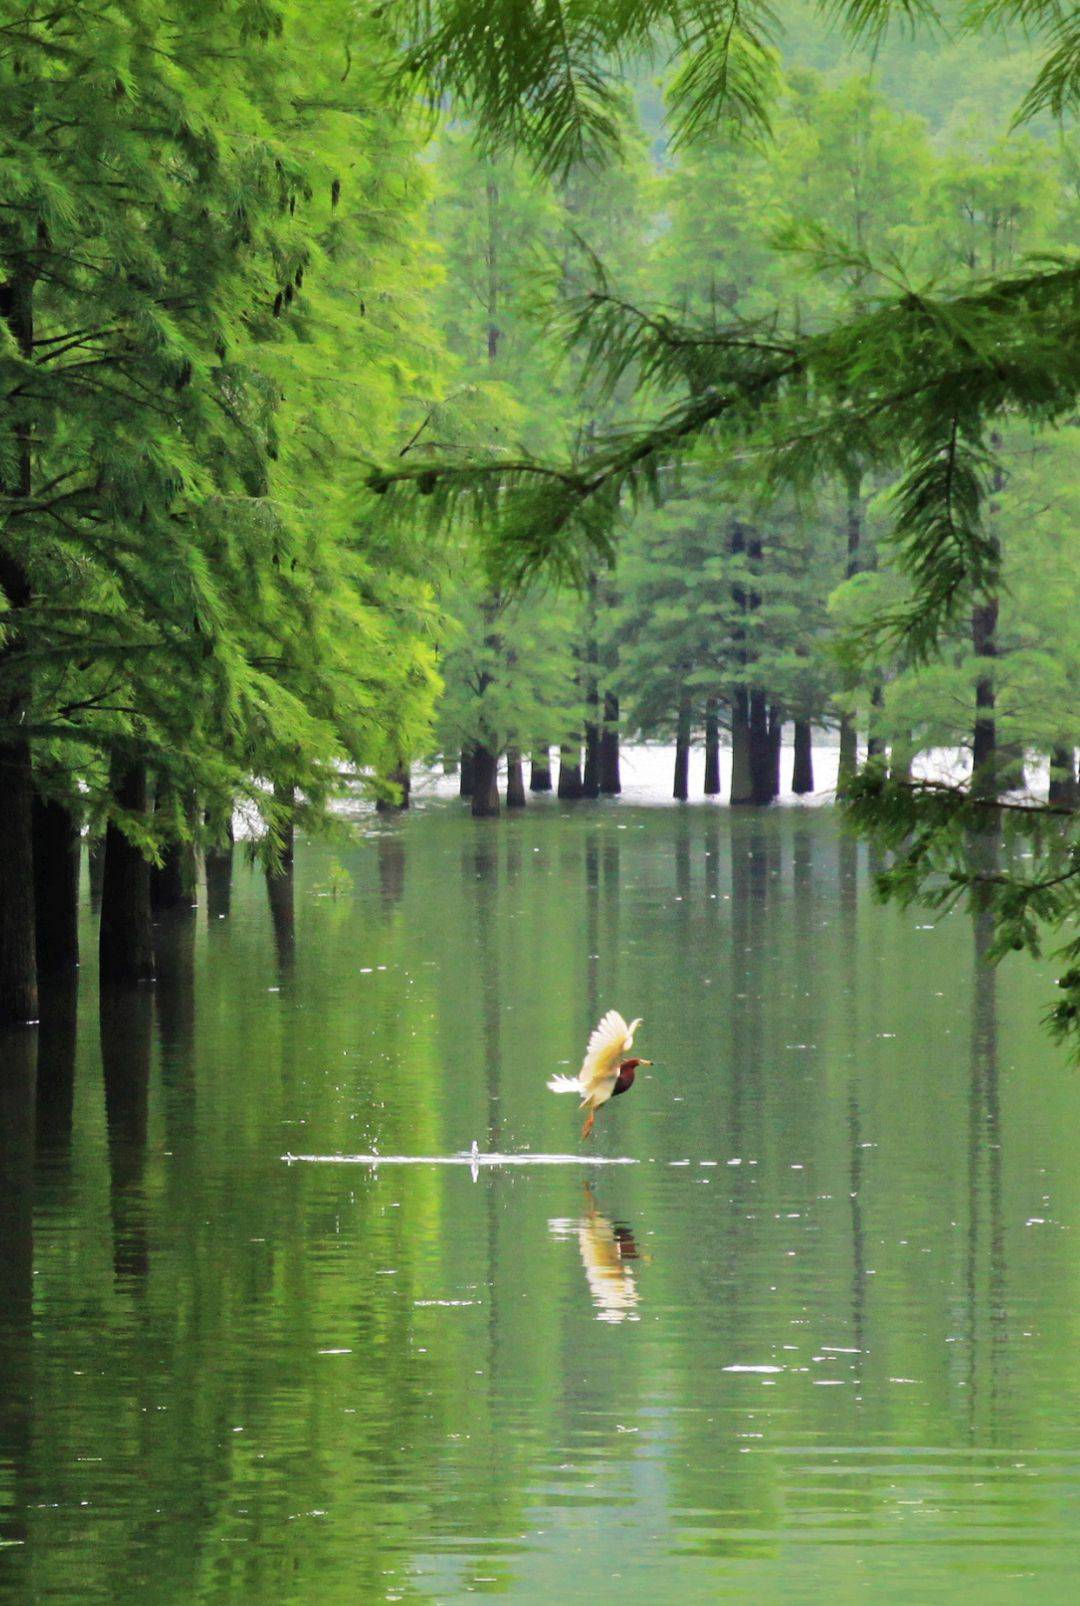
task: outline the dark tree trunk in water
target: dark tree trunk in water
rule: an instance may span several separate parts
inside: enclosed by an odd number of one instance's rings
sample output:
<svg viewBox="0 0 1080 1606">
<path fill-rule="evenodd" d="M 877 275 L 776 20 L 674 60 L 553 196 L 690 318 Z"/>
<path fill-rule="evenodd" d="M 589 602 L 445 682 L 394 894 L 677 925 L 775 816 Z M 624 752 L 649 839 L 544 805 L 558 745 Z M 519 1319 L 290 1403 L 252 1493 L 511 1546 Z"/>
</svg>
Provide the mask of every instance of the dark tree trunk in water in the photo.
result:
<svg viewBox="0 0 1080 1606">
<path fill-rule="evenodd" d="M 268 879 L 273 879 L 277 876 L 292 876 L 295 857 L 295 808 L 296 798 L 294 786 L 275 782 L 273 793 L 275 808 L 275 824 L 280 843 L 280 848 L 275 865 L 267 870 Z"/>
<path fill-rule="evenodd" d="M 734 692 L 732 703 L 732 764 L 729 801 L 733 806 L 752 802 L 752 786 L 750 757 L 749 694 L 741 687 Z"/>
<path fill-rule="evenodd" d="M 689 765 L 691 738 L 691 707 L 689 694 L 684 691 L 680 697 L 677 724 L 673 793 L 674 798 L 681 801 L 687 801 L 689 794 Z"/>
<path fill-rule="evenodd" d="M 21 647 L 20 614 L 33 600 L 30 578 L 19 558 L 0 546 L 0 589 L 7 604 L 4 621 L 6 642 L 0 650 L 0 718 L 11 733 L 0 747 L 0 1027 L 36 1019 L 38 1008 L 35 948 L 32 802 L 33 798 L 32 765 L 29 738 L 21 732 L 30 714 L 32 686 L 27 664 L 10 661 Z M 8 467 L 3 488 L 9 496 L 29 500 L 34 493 L 33 427 L 15 390 L 7 401 L 4 427 L 11 430 L 11 442 L 4 456 Z M 29 363 L 34 355 L 34 295 L 38 268 L 25 264 L 12 279 L 0 284 L 0 317 L 23 358 Z M 5 516 L 18 521 L 18 513 L 13 510 Z"/>
<path fill-rule="evenodd" d="M 590 573 L 587 585 L 586 632 L 583 656 L 584 660 L 583 683 L 585 714 L 584 742 L 585 758 L 582 782 L 582 796 L 595 799 L 600 794 L 602 719 L 599 686 L 599 652 L 597 638 L 598 579 L 595 573 Z"/>
<path fill-rule="evenodd" d="M 772 801 L 779 797 L 781 790 L 781 776 L 780 771 L 783 722 L 782 711 L 774 704 L 769 710 L 770 770 L 769 782 Z"/>
<path fill-rule="evenodd" d="M 103 887 L 105 860 L 105 838 L 103 834 L 89 839 L 87 851 L 89 895 L 91 909 L 96 912 L 100 907 Z"/>
<path fill-rule="evenodd" d="M 867 760 L 883 759 L 885 750 L 884 742 L 881 732 L 881 716 L 884 705 L 884 688 L 880 677 L 875 677 L 871 693 L 871 703 L 867 742 Z"/>
<path fill-rule="evenodd" d="M 472 797 L 475 785 L 475 749 L 471 744 L 461 749 L 459 776 L 459 796 L 463 798 Z"/>
<path fill-rule="evenodd" d="M 767 697 L 764 691 L 755 689 L 750 692 L 749 707 L 749 755 L 751 790 L 750 801 L 754 806 L 764 806 L 772 801 L 773 744 L 770 732 Z"/>
<path fill-rule="evenodd" d="M 846 534 L 847 554 L 845 577 L 850 580 L 859 572 L 861 565 L 863 514 L 861 496 L 861 472 L 853 471 L 846 476 Z M 846 713 L 841 716 L 839 738 L 839 756 L 836 795 L 842 798 L 856 773 L 858 762 L 858 745 L 856 725 L 853 714 Z"/>
<path fill-rule="evenodd" d="M 509 746 L 507 754 L 506 802 L 507 808 L 524 808 L 527 802 L 522 759 L 520 749 L 515 746 Z"/>
<path fill-rule="evenodd" d="M 792 792 L 797 795 L 812 793 L 814 789 L 812 726 L 809 720 L 796 720 L 794 727 L 794 752 L 792 778 Z"/>
<path fill-rule="evenodd" d="M 376 811 L 382 813 L 394 813 L 409 810 L 411 797 L 411 773 L 409 765 L 401 764 L 386 777 L 397 789 L 397 795 L 393 799 L 380 797 L 376 799 Z"/>
<path fill-rule="evenodd" d="M 552 783 L 549 748 L 543 745 L 538 745 L 532 750 L 530 781 L 530 790 L 536 793 L 543 792 L 550 792 L 552 788 Z"/>
<path fill-rule="evenodd" d="M 604 696 L 604 721 L 601 739 L 600 766 L 600 792 L 606 795 L 618 795 L 621 791 L 619 731 L 619 702 L 615 692 L 607 691 Z"/>
<path fill-rule="evenodd" d="M 35 795 L 33 801 L 33 846 L 35 889 L 36 954 L 39 977 L 64 975 L 74 970 L 79 962 L 78 913 L 78 889 L 81 840 L 77 821 L 73 813 L 58 802 Z"/>
<path fill-rule="evenodd" d="M 35 899 L 32 820 L 33 794 L 30 742 L 15 736 L 0 747 L 0 1027 L 37 1019 L 38 1009 L 34 903 Z"/>
<path fill-rule="evenodd" d="M 997 798 L 1001 791 L 1000 757 L 997 736 L 995 675 L 999 598 L 996 588 L 982 592 L 973 606 L 971 618 L 971 638 L 973 654 L 980 664 L 975 689 L 975 715 L 972 740 L 972 795 L 983 798 Z M 992 478 L 992 495 L 988 505 L 987 520 L 990 531 L 994 531 L 1000 514 L 1000 505 L 996 499 L 1004 488 L 1004 474 L 999 463 L 995 463 Z M 995 561 L 1000 555 L 1000 546 L 996 534 L 991 534 Z M 1001 447 L 1001 438 L 996 433 L 991 435 L 991 448 L 996 451 Z"/>
<path fill-rule="evenodd" d="M 231 889 L 233 866 L 234 835 L 231 811 L 211 840 L 205 851 L 204 859 L 207 895 L 208 917 L 213 920 L 229 915 L 231 906 Z M 206 823 L 210 826 L 209 815 Z"/>
<path fill-rule="evenodd" d="M 287 976 L 291 971 L 295 955 L 295 912 L 294 889 L 295 839 L 295 790 L 294 786 L 277 783 L 274 787 L 274 799 L 277 806 L 277 828 L 282 843 L 276 862 L 266 865 L 266 881 L 280 975 Z"/>
<path fill-rule="evenodd" d="M 579 746 L 567 746 L 560 748 L 560 762 L 557 789 L 558 798 L 566 800 L 576 800 L 582 797 L 582 783 Z"/>
<path fill-rule="evenodd" d="M 497 816 L 500 811 L 496 752 L 485 744 L 477 743 L 474 749 L 475 774 L 471 810 L 472 816 L 476 818 Z"/>
<path fill-rule="evenodd" d="M 1072 808 L 1076 808 L 1080 798 L 1080 787 L 1078 787 L 1075 749 L 1065 746 L 1058 746 L 1053 749 L 1050 762 L 1049 801 L 1055 805 Z"/>
<path fill-rule="evenodd" d="M 188 838 L 168 840 L 162 848 L 162 864 L 151 866 L 150 879 L 151 908 L 156 916 L 180 910 L 192 911 L 196 896 L 196 864 L 194 842 Z M 155 813 L 163 816 L 175 811 L 177 800 L 166 782 L 159 780 L 155 801 Z M 194 798 L 189 796 L 184 809 L 189 827 L 193 824 Z"/>
<path fill-rule="evenodd" d="M 845 714 L 841 716 L 839 731 L 839 754 L 837 788 L 837 797 L 843 796 L 856 772 L 858 760 L 858 743 L 856 725 L 853 715 Z"/>
<path fill-rule="evenodd" d="M 112 820 L 107 827 L 99 941 L 100 977 L 103 984 L 134 982 L 154 978 L 150 892 L 150 864 Z M 147 773 L 145 763 L 114 753 L 110 770 L 110 788 L 116 804 L 129 814 L 147 814 Z"/>
<path fill-rule="evenodd" d="M 717 702 L 716 698 L 709 698 L 706 703 L 704 736 L 705 746 L 704 795 L 714 796 L 720 793 L 719 723 Z"/>
<path fill-rule="evenodd" d="M 595 798 L 600 795 L 602 731 L 597 723 L 590 721 L 586 724 L 585 737 L 585 759 L 581 790 L 582 797 Z"/>
<path fill-rule="evenodd" d="M 973 608 L 971 630 L 974 656 L 985 666 L 978 676 L 975 689 L 975 716 L 972 745 L 973 767 L 971 788 L 973 795 L 985 798 L 995 798 L 1000 790 L 997 769 L 996 695 L 992 670 L 997 654 L 996 632 L 999 606 L 995 595 L 983 599 Z"/>
</svg>

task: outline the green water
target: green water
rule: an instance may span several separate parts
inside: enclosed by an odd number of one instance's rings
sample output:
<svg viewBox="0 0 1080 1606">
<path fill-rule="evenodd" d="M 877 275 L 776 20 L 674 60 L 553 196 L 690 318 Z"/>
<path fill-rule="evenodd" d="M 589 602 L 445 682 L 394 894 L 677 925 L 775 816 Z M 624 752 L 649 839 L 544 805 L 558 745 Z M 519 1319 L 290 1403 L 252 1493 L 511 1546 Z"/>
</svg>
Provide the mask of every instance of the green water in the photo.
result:
<svg viewBox="0 0 1080 1606">
<path fill-rule="evenodd" d="M 980 935 L 962 914 L 928 930 L 926 914 L 878 909 L 868 896 L 865 851 L 838 839 L 825 812 L 793 811 L 756 820 L 717 810 L 588 809 L 476 824 L 440 804 L 346 844 L 298 852 L 294 931 L 271 922 L 262 878 L 238 864 L 229 919 L 198 917 L 166 933 L 169 980 L 114 1001 L 99 1027 L 89 925 L 77 1027 L 54 1000 L 42 1032 L 36 1111 L 20 1095 L 32 1034 L 5 1040 L 0 1457 L 0 1596 L 17 1601 L 372 1602 L 503 1594 L 522 1601 L 1073 1601 L 1076 1597 L 1080 1479 L 1076 1134 L 1080 1083 L 1039 1030 L 1050 974 L 1018 958 L 995 974 L 975 964 Z M 576 1151 L 575 1102 L 546 1092 L 545 1076 L 576 1061 L 591 1024 L 609 1006 L 646 1017 L 639 1044 L 656 1069 L 599 1116 L 594 1152 L 639 1161 L 623 1167 L 367 1167 L 283 1163 L 284 1154 L 450 1154 L 463 1149 Z"/>
</svg>

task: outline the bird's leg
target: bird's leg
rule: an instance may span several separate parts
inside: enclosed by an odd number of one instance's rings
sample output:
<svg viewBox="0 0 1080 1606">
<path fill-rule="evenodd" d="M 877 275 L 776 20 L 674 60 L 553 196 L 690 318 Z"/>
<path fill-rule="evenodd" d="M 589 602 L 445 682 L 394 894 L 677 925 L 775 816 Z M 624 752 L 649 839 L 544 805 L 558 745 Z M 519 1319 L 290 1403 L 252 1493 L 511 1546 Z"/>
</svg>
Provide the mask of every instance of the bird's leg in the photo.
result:
<svg viewBox="0 0 1080 1606">
<path fill-rule="evenodd" d="M 582 1139 L 587 1139 L 591 1133 L 595 1120 L 595 1110 L 591 1108 L 583 1126 L 581 1136 Z"/>
</svg>

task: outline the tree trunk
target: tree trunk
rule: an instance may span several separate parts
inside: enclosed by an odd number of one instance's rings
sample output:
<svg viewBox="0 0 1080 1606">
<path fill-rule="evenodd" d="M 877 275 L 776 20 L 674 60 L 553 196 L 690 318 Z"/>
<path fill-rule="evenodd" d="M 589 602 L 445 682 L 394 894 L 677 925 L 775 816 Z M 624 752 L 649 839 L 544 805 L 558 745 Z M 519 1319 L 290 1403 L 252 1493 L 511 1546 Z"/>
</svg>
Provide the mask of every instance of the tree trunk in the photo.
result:
<svg viewBox="0 0 1080 1606">
<path fill-rule="evenodd" d="M 546 745 L 540 744 L 533 748 L 531 760 L 530 789 L 533 793 L 548 792 L 552 791 L 552 782 L 550 762 L 550 750 Z"/>
<path fill-rule="evenodd" d="M 21 644 L 19 616 L 33 599 L 29 576 L 18 558 L 0 546 L 0 588 L 6 601 L 4 646 L 0 651 L 0 728 L 6 726 L 8 734 L 0 745 L 0 1026 L 35 1020 L 38 1012 L 34 905 L 32 760 L 29 739 L 23 732 L 31 711 L 31 678 L 25 663 L 11 663 Z M 22 357 L 29 363 L 34 356 L 34 292 L 38 269 L 24 265 L 18 276 L 0 285 L 0 315 Z M 3 488 L 18 499 L 29 500 L 33 493 L 33 428 L 23 409 L 27 403 L 8 397 L 8 412 L 14 411 L 10 452 L 11 474 Z"/>
<path fill-rule="evenodd" d="M 36 958 L 39 977 L 64 975 L 76 969 L 79 963 L 78 908 L 78 889 L 81 839 L 75 814 L 60 803 L 35 794 L 33 801 L 33 849 L 35 892 Z"/>
<path fill-rule="evenodd" d="M 601 738 L 600 769 L 600 792 L 606 795 L 618 795 L 621 791 L 619 724 L 620 711 L 618 697 L 610 690 L 604 693 L 604 720 Z"/>
<path fill-rule="evenodd" d="M 1072 808 L 1076 808 L 1080 799 L 1080 787 L 1078 787 L 1075 749 L 1067 746 L 1057 746 L 1052 750 L 1050 762 L 1049 802 L 1057 806 Z"/>
<path fill-rule="evenodd" d="M 582 797 L 582 782 L 579 744 L 560 747 L 560 762 L 556 796 L 564 800 L 576 800 Z"/>
<path fill-rule="evenodd" d="M 680 697 L 677 724 L 673 795 L 678 801 L 687 801 L 689 794 L 689 764 L 691 741 L 691 706 L 689 692 L 683 691 Z"/>
<path fill-rule="evenodd" d="M 180 910 L 191 911 L 197 894 L 195 848 L 191 837 L 167 840 L 163 848 L 161 865 L 151 865 L 150 880 L 151 909 L 156 916 Z M 175 810 L 177 800 L 168 783 L 159 779 L 155 800 L 155 814 L 163 816 Z M 185 814 L 190 828 L 195 804 L 193 795 L 186 800 Z"/>
<path fill-rule="evenodd" d="M 750 692 L 749 707 L 749 755 L 751 790 L 750 801 L 754 806 L 764 806 L 772 801 L 773 746 L 769 726 L 768 706 L 766 692 L 755 689 Z"/>
<path fill-rule="evenodd" d="M 582 796 L 595 799 L 600 794 L 602 718 L 599 685 L 599 652 L 597 640 L 598 579 L 595 572 L 590 572 L 587 583 L 586 630 L 584 649 L 583 697 L 585 712 L 584 736 L 585 758 L 582 786 Z"/>
<path fill-rule="evenodd" d="M 838 797 L 843 797 L 856 773 L 858 760 L 858 745 L 856 725 L 853 715 L 845 714 L 841 716 L 839 732 L 839 757 L 836 793 Z"/>
<path fill-rule="evenodd" d="M 394 813 L 409 810 L 411 795 L 411 771 L 409 765 L 401 763 L 385 778 L 397 788 L 397 796 L 393 799 L 378 797 L 375 806 L 378 813 Z"/>
<path fill-rule="evenodd" d="M 267 871 L 271 880 L 276 875 L 292 875 L 295 857 L 295 788 L 292 784 L 275 783 L 273 790 L 277 832 L 280 839 L 280 847 L 275 868 Z"/>
<path fill-rule="evenodd" d="M 288 866 L 283 866 L 273 874 L 267 866 L 266 882 L 279 975 L 284 978 L 290 974 L 295 960 L 295 893 L 293 865 L 291 859 Z"/>
<path fill-rule="evenodd" d="M 746 804 L 752 801 L 752 787 L 750 757 L 749 697 L 745 688 L 737 687 L 733 695 L 732 704 L 732 764 L 729 800 L 732 806 Z"/>
<path fill-rule="evenodd" d="M 14 733 L 0 748 L 0 1027 L 35 1020 L 39 1014 L 35 950 L 34 875 L 32 814 L 33 798 L 31 755 L 29 741 Z"/>
<path fill-rule="evenodd" d="M 708 796 L 718 795 L 721 789 L 720 772 L 718 707 L 716 698 L 711 697 L 706 701 L 704 738 L 705 747 L 704 794 Z"/>
<path fill-rule="evenodd" d="M 591 720 L 586 722 L 585 733 L 585 758 L 581 789 L 581 796 L 591 798 L 600 796 L 602 732 L 598 724 Z"/>
<path fill-rule="evenodd" d="M 972 744 L 973 766 L 971 788 L 973 795 L 984 798 L 997 798 L 999 791 L 997 759 L 996 695 L 992 668 L 997 655 L 996 633 L 999 607 L 997 595 L 991 595 L 980 600 L 972 610 L 971 635 L 974 656 L 981 663 L 975 689 L 975 715 Z"/>
<path fill-rule="evenodd" d="M 795 795 L 805 795 L 814 791 L 813 753 L 813 734 L 811 722 L 807 720 L 796 720 L 794 727 L 794 753 L 792 777 L 792 790 Z"/>
<path fill-rule="evenodd" d="M 771 800 L 777 799 L 781 791 L 781 779 L 780 770 L 783 724 L 783 713 L 777 705 L 771 705 L 769 713 L 770 770 L 769 781 Z"/>
<path fill-rule="evenodd" d="M 471 743 L 462 748 L 460 757 L 459 780 L 459 797 L 464 798 L 469 798 L 473 795 L 475 784 L 475 749 Z"/>
<path fill-rule="evenodd" d="M 107 828 L 99 939 L 100 979 L 103 984 L 126 983 L 152 979 L 154 974 L 150 893 L 150 865 L 137 846 L 133 845 L 114 821 Z M 110 788 L 115 803 L 126 812 L 140 817 L 147 814 L 147 773 L 145 763 L 114 752 L 110 767 Z"/>
<path fill-rule="evenodd" d="M 884 705 L 884 688 L 880 676 L 875 676 L 872 687 L 867 742 L 867 760 L 884 758 L 885 746 L 881 731 L 881 716 Z"/>
<path fill-rule="evenodd" d="M 847 551 L 845 577 L 851 580 L 861 569 L 862 526 L 861 472 L 853 470 L 846 475 L 846 543 Z M 843 797 L 856 773 L 858 762 L 858 750 L 857 733 L 853 715 L 844 713 L 840 722 L 839 756 L 836 794 L 838 798 Z M 853 690 L 851 682 L 846 689 Z"/>
<path fill-rule="evenodd" d="M 206 869 L 206 907 L 207 917 L 212 920 L 220 920 L 227 915 L 233 902 L 233 815 L 230 810 L 228 816 L 207 845 L 203 858 Z M 206 819 L 207 828 L 212 823 L 208 813 Z"/>
<path fill-rule="evenodd" d="M 511 808 L 524 808 L 527 802 L 521 753 L 519 748 L 512 745 L 507 750 L 506 807 Z"/>
<path fill-rule="evenodd" d="M 498 816 L 500 809 L 496 752 L 485 744 L 477 743 L 474 749 L 475 781 L 471 807 L 472 817 L 477 818 Z"/>
<path fill-rule="evenodd" d="M 105 836 L 102 834 L 89 839 L 87 851 L 88 869 L 89 897 L 91 910 L 96 913 L 100 907 L 103 887 L 105 858 Z"/>
</svg>

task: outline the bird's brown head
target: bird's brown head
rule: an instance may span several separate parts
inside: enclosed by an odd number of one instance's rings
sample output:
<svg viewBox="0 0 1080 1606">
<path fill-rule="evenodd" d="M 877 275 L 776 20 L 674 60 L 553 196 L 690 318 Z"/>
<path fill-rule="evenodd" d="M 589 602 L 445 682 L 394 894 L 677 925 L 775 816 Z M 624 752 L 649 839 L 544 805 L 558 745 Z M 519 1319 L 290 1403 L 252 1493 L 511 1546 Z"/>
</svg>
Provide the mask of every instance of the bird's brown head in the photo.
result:
<svg viewBox="0 0 1080 1606">
<path fill-rule="evenodd" d="M 613 1096 L 623 1093 L 632 1086 L 637 1068 L 643 1065 L 649 1065 L 653 1062 L 635 1057 L 621 1062 L 613 1091 Z"/>
</svg>

